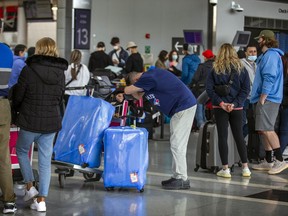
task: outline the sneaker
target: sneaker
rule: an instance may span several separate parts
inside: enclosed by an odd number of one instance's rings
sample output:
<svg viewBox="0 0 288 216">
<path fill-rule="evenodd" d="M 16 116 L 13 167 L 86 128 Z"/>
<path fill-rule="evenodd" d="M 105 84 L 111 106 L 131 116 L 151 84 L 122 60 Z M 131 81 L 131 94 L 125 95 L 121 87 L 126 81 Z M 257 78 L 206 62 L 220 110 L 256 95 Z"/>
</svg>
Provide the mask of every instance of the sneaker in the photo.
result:
<svg viewBox="0 0 288 216">
<path fill-rule="evenodd" d="M 227 178 L 231 178 L 230 170 L 228 167 L 227 169 L 223 170 L 225 169 L 221 169 L 221 170 L 217 172 L 217 176 Z"/>
<path fill-rule="evenodd" d="M 25 194 L 24 198 L 23 198 L 25 202 L 33 198 L 39 194 L 37 190 L 34 186 L 32 186 L 29 191 L 25 190 Z"/>
<path fill-rule="evenodd" d="M 17 210 L 16 204 L 13 202 L 6 202 L 8 203 L 4 203 L 4 207 L 3 212 L 5 214 L 11 213 L 15 213 Z"/>
<path fill-rule="evenodd" d="M 161 182 L 162 187 L 163 185 L 170 184 L 170 182 L 171 182 L 175 181 L 175 177 L 174 179 L 173 177 L 169 179 Z"/>
<path fill-rule="evenodd" d="M 252 169 L 262 171 L 268 171 L 272 168 L 274 163 L 273 162 L 269 163 L 264 159 L 263 161 L 262 161 L 258 164 L 252 165 Z"/>
<path fill-rule="evenodd" d="M 268 172 L 268 174 L 277 174 L 288 168 L 288 164 L 283 160 L 282 162 L 277 160 L 273 163 L 275 164 L 273 166 Z"/>
<path fill-rule="evenodd" d="M 250 177 L 251 176 L 251 172 L 249 168 L 247 167 L 246 167 L 242 169 L 242 176 L 245 177 Z"/>
<path fill-rule="evenodd" d="M 36 197 L 33 201 L 33 202 L 30 206 L 31 209 L 36 210 L 39 212 L 45 212 L 46 210 L 46 203 L 43 201 L 39 202 L 38 204 L 37 199 Z"/>
<path fill-rule="evenodd" d="M 190 187 L 190 181 L 188 180 L 184 181 L 183 179 L 179 179 L 171 178 L 169 182 L 167 184 L 167 182 L 163 185 L 162 183 L 162 187 L 163 189 L 172 190 L 189 189 Z"/>
</svg>

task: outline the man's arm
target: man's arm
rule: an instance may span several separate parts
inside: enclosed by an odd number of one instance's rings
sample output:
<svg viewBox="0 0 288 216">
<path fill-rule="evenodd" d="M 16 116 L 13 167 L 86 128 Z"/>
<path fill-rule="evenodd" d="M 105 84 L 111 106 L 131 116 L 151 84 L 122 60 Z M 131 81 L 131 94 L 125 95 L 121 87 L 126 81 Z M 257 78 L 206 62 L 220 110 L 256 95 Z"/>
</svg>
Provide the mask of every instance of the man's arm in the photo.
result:
<svg viewBox="0 0 288 216">
<path fill-rule="evenodd" d="M 144 90 L 141 88 L 139 88 L 133 85 L 131 85 L 126 87 L 125 86 L 124 92 L 125 94 L 129 94 L 136 98 L 136 99 L 140 99 L 144 94 Z"/>
</svg>

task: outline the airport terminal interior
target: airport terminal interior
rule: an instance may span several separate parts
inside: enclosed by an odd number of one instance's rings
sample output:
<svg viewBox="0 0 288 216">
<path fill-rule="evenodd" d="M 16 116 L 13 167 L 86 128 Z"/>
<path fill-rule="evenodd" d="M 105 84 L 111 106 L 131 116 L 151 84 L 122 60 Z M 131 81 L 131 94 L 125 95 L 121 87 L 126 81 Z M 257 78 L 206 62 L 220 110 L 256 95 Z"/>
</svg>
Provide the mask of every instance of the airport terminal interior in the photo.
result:
<svg viewBox="0 0 288 216">
<path fill-rule="evenodd" d="M 196 166 L 196 147 L 199 132 L 192 132 L 190 137 L 187 156 L 188 168 L 188 172 L 191 188 L 188 190 L 165 190 L 161 188 L 161 181 L 171 178 L 171 152 L 169 146 L 169 125 L 165 124 L 164 134 L 161 134 L 161 128 L 156 128 L 152 140 L 149 140 L 149 164 L 144 192 L 141 193 L 135 189 L 127 189 L 115 188 L 114 191 L 107 191 L 103 184 L 103 180 L 84 183 L 85 179 L 81 173 L 75 170 L 75 176 L 66 178 L 64 188 L 60 188 L 58 178 L 58 174 L 54 172 L 55 168 L 53 165 L 51 183 L 49 195 L 46 201 L 47 208 L 47 212 L 37 212 L 29 209 L 29 204 L 23 201 L 24 190 L 22 185 L 15 184 L 15 189 L 17 196 L 17 200 L 18 210 L 15 215 L 20 216 L 45 216 L 94 216 L 98 215 L 113 216 L 126 216 L 130 215 L 141 216 L 205 216 L 210 215 L 217 216 L 221 215 L 230 216 L 249 216 L 260 215 L 264 216 L 279 215 L 283 216 L 287 215 L 288 203 L 288 170 L 284 171 L 280 174 L 276 175 L 268 175 L 267 173 L 259 171 L 253 171 L 250 178 L 241 177 L 241 169 L 236 163 L 231 179 L 220 178 L 216 176 L 217 175 L 200 168 L 197 173 L 193 170 Z M 33 162 L 33 167 L 37 168 L 37 152 L 35 152 Z"/>
<path fill-rule="evenodd" d="M 203 61 L 201 54 L 205 47 L 217 52 L 217 48 L 224 42 L 232 43 L 234 37 L 245 36 L 248 31 L 252 39 L 263 29 L 270 29 L 274 30 L 284 51 L 288 53 L 288 0 L 240 0 L 236 1 L 224 0 L 195 0 L 181 0 L 182 5 L 176 1 L 165 1 L 147 0 L 143 1 L 123 0 L 54 0 L 48 1 L 48 7 L 54 8 L 53 22 L 43 22 L 44 13 L 38 14 L 41 20 L 35 20 L 32 13 L 34 9 L 28 5 L 34 5 L 36 1 L 22 0 L 0 0 L 0 19 L 6 3 L 13 12 L 18 11 L 18 17 L 23 17 L 17 22 L 18 27 L 10 32 L 4 32 L 0 39 L 13 47 L 17 44 L 24 43 L 29 47 L 33 46 L 43 32 L 57 41 L 60 54 L 67 59 L 74 48 L 79 48 L 83 55 L 84 63 L 88 64 L 89 55 L 96 50 L 96 43 L 103 40 L 106 44 L 106 52 L 112 51 L 113 47 L 110 43 L 112 36 L 119 36 L 123 47 L 132 39 L 138 44 L 139 52 L 147 55 L 147 65 L 155 63 L 159 52 L 163 49 L 171 50 L 175 48 L 181 54 L 184 41 L 183 29 L 201 34 L 201 43 L 194 46 Z M 23 202 L 24 186 L 22 182 L 15 182 L 14 187 L 17 198 L 16 203 L 18 209 L 14 216 L 136 216 L 280 216 L 288 216 L 288 169 L 276 175 L 270 175 L 266 172 L 251 170 L 251 177 L 242 177 L 241 163 L 235 161 L 231 179 L 218 177 L 213 171 L 201 168 L 197 169 L 196 159 L 199 130 L 191 131 L 187 152 L 188 179 L 190 180 L 190 189 L 184 190 L 166 190 L 161 187 L 161 181 L 171 178 L 172 157 L 169 139 L 170 132 L 169 124 L 165 124 L 160 127 L 155 127 L 152 139 L 148 142 L 149 163 L 144 191 L 128 188 L 105 188 L 101 175 L 97 175 L 98 179 L 91 181 L 96 175 L 92 173 L 87 175 L 76 169 L 74 175 L 65 177 L 54 171 L 58 168 L 52 163 L 52 174 L 49 194 L 46 200 L 47 212 L 38 212 L 30 209 L 29 202 Z M 74 14 L 73 10 L 75 5 L 81 5 L 78 11 L 83 12 L 91 10 L 91 19 L 85 27 L 89 30 L 89 43 L 82 38 L 87 39 L 86 35 L 80 32 L 77 45 L 77 33 L 74 28 Z M 35 148 L 32 163 L 34 170 L 38 167 L 37 149 Z M 26 8 L 15 6 L 14 2 L 26 3 Z M 103 160 L 101 166 L 97 170 L 100 174 L 103 170 Z M 0 202 L 0 215 L 4 215 L 2 211 L 3 206 Z M 29 8 L 31 17 L 25 20 Z M 88 7 L 82 6 L 82 2 L 89 2 Z M 250 161 L 249 166 L 258 162 Z M 150 58 L 153 52 L 154 58 Z"/>
</svg>

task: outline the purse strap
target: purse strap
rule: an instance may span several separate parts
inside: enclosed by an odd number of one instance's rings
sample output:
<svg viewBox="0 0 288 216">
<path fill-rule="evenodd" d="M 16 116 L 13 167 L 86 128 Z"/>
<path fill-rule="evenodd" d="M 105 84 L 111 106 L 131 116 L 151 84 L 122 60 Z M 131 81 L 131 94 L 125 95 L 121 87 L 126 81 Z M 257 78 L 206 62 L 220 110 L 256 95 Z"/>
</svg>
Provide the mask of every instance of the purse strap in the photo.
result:
<svg viewBox="0 0 288 216">
<path fill-rule="evenodd" d="M 233 83 L 233 81 L 235 74 L 232 69 L 230 76 L 228 84 L 230 87 Z"/>
</svg>

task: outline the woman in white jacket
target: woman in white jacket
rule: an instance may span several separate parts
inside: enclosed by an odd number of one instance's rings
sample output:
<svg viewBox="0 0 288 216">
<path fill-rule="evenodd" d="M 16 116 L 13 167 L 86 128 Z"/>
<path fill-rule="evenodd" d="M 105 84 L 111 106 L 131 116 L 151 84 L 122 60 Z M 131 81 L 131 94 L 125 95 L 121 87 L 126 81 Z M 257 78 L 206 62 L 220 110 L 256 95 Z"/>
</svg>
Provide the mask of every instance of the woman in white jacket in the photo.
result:
<svg viewBox="0 0 288 216">
<path fill-rule="evenodd" d="M 70 61 L 71 63 L 68 68 L 65 72 L 65 84 L 66 88 L 69 87 L 81 87 L 87 85 L 89 81 L 90 77 L 90 73 L 86 65 L 82 64 L 81 63 L 82 55 L 81 51 L 77 50 L 73 50 L 71 54 Z M 65 90 L 65 94 L 64 98 L 66 103 L 67 103 L 70 95 L 83 95 L 87 94 L 85 89 L 83 90 Z"/>
</svg>

